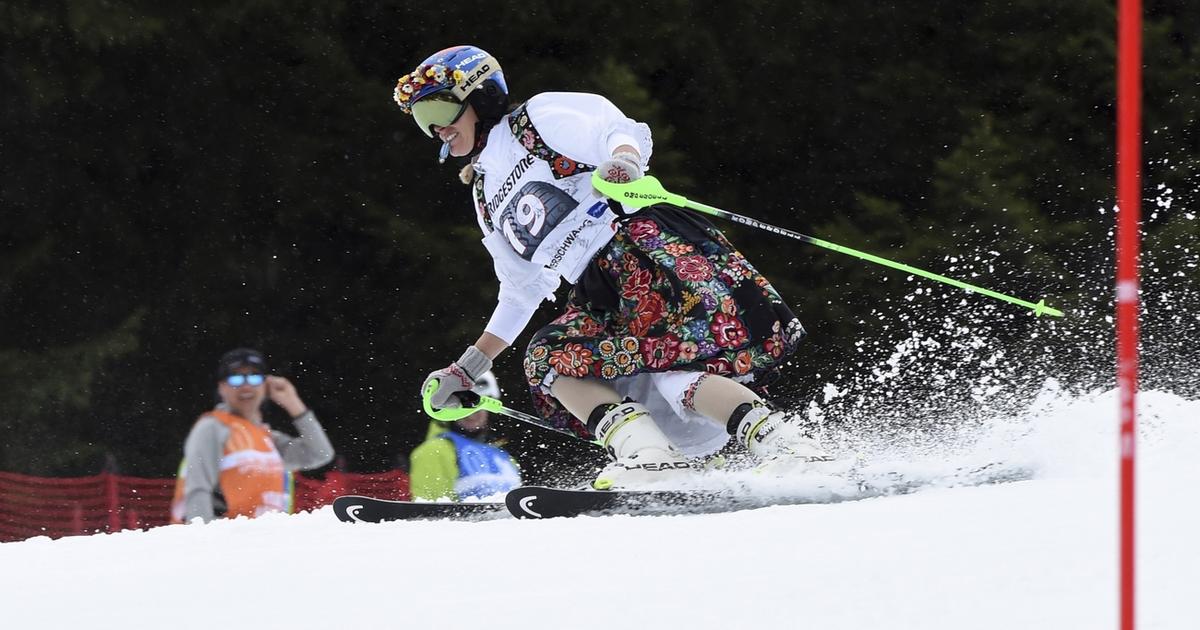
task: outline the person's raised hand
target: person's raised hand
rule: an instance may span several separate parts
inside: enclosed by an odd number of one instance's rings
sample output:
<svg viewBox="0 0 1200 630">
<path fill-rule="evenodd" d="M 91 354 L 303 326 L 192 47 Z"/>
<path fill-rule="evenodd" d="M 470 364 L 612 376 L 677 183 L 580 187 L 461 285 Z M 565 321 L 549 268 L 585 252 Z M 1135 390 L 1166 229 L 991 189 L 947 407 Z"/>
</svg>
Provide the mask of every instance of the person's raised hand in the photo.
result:
<svg viewBox="0 0 1200 630">
<path fill-rule="evenodd" d="M 296 418 L 308 409 L 300 398 L 294 385 L 284 377 L 271 375 L 266 377 L 267 394 L 270 399 L 284 409 L 292 418 Z"/>
</svg>

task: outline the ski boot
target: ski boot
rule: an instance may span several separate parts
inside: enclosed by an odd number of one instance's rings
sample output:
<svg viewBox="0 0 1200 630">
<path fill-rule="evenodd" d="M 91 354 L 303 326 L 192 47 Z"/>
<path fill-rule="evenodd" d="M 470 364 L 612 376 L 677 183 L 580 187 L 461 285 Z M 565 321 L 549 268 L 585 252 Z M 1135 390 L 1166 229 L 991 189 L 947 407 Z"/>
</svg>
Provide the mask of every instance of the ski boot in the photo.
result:
<svg viewBox="0 0 1200 630">
<path fill-rule="evenodd" d="M 622 403 L 602 405 L 596 408 L 589 419 L 589 428 L 615 461 L 604 468 L 592 483 L 593 488 L 602 490 L 613 489 L 636 489 L 649 486 L 660 487 L 673 484 L 692 475 L 692 465 L 670 442 L 655 423 L 646 407 L 628 400 Z"/>
<path fill-rule="evenodd" d="M 783 412 L 773 409 L 761 401 L 739 405 L 730 418 L 729 427 L 737 442 L 747 449 L 751 455 L 760 461 L 756 471 L 782 475 L 792 472 L 815 470 L 828 473 L 836 460 L 799 424 L 788 421 Z"/>
</svg>

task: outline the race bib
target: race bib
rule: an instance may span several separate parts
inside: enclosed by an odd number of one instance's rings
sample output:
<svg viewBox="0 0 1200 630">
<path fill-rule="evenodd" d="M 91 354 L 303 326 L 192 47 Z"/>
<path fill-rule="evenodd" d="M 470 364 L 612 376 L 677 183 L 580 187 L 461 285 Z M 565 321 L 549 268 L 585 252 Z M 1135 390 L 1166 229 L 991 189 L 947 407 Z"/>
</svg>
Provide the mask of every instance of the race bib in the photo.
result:
<svg viewBox="0 0 1200 630">
<path fill-rule="evenodd" d="M 493 225 L 497 225 L 514 251 L 525 260 L 530 260 L 542 242 L 578 204 L 570 195 L 550 184 L 534 181 L 522 186 L 515 197 L 502 211 Z"/>
</svg>

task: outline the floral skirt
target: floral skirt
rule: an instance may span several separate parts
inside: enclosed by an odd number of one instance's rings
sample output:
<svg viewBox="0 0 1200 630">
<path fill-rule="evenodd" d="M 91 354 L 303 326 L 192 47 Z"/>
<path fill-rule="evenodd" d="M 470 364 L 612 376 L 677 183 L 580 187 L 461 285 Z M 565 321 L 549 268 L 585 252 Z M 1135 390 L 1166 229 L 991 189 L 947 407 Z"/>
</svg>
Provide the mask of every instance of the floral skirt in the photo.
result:
<svg viewBox="0 0 1200 630">
<path fill-rule="evenodd" d="M 787 357 L 793 353 L 806 331 L 767 280 L 711 224 L 696 215 L 668 206 L 652 206 L 621 222 L 612 240 L 594 257 L 571 291 L 565 312 L 535 334 L 525 354 L 524 369 L 537 410 L 555 427 L 571 429 L 583 437 L 590 437 L 585 426 L 550 396 L 548 386 L 555 375 L 611 380 L 648 372 L 696 371 L 732 377 L 751 386 L 773 380 Z"/>
</svg>

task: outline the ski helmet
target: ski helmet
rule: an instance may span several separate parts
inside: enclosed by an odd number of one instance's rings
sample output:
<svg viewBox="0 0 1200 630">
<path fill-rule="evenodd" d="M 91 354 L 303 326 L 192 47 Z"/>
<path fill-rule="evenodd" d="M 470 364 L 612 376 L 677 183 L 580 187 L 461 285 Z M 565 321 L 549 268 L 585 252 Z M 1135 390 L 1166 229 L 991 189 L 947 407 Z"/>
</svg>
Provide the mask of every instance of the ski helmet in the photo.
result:
<svg viewBox="0 0 1200 630">
<path fill-rule="evenodd" d="M 394 91 L 394 100 L 406 114 L 413 115 L 418 125 L 427 136 L 433 137 L 432 125 L 446 126 L 459 119 L 468 104 L 474 107 L 481 123 L 478 132 L 490 129 L 506 112 L 509 102 L 507 85 L 499 63 L 492 55 L 475 46 L 461 45 L 445 49 L 433 54 L 420 63 L 415 70 L 400 79 Z"/>
<path fill-rule="evenodd" d="M 501 395 L 497 380 L 493 372 L 489 370 L 485 372 L 476 379 L 472 391 L 477 394 L 494 398 L 499 398 Z"/>
</svg>

